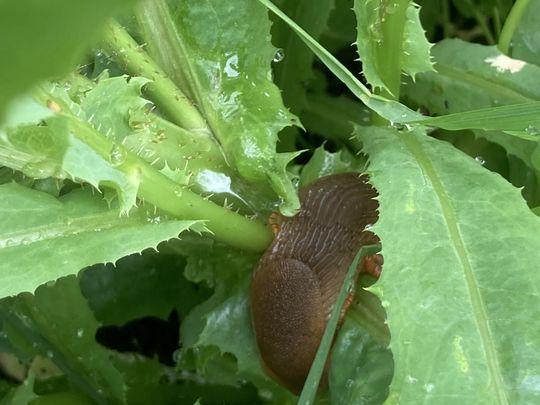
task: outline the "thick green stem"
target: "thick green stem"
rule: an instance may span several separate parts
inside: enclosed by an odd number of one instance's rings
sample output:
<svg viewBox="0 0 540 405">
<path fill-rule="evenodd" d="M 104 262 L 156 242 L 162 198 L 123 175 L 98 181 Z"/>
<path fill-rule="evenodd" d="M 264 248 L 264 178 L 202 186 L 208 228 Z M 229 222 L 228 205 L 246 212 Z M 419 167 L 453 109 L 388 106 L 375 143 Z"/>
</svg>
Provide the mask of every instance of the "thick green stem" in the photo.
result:
<svg viewBox="0 0 540 405">
<path fill-rule="evenodd" d="M 498 48 L 505 54 L 509 54 L 511 41 L 515 31 L 519 24 L 529 4 L 529 0 L 517 0 L 510 11 L 502 29 L 499 39 Z"/>
<path fill-rule="evenodd" d="M 167 76 L 155 62 L 150 58 L 127 32 L 117 22 L 113 22 L 108 25 L 103 42 L 105 52 L 124 67 L 132 76 L 143 76 L 153 81 L 145 86 L 144 90 L 165 114 L 169 116 L 177 125 L 191 131 L 211 133 L 204 118 L 193 104 Z"/>
<path fill-rule="evenodd" d="M 98 132 L 87 123 L 78 119 L 66 109 L 61 112 L 71 118 L 71 129 L 74 136 L 89 146 L 104 159 L 103 164 L 111 164 L 111 154 L 112 150 L 126 157 L 123 162 L 114 166 L 116 170 L 120 171 L 130 178 L 134 177 L 140 180 L 138 197 L 177 218 L 191 220 L 204 220 L 207 227 L 215 239 L 243 250 L 252 251 L 262 251 L 269 245 L 273 237 L 269 227 L 259 221 L 251 220 L 226 208 L 219 206 L 171 180 L 142 159 Z M 36 89 L 33 96 L 40 102 L 44 104 L 51 100 L 57 101 L 52 96 L 41 89 Z M 58 99 L 58 105 L 64 104 Z"/>
<path fill-rule="evenodd" d="M 255 251 L 262 251 L 268 246 L 272 238 L 269 228 L 259 221 L 250 220 L 245 217 L 209 201 L 176 183 L 155 169 L 133 153 L 123 150 L 122 152 L 126 157 L 125 161 L 114 167 L 129 176 L 140 176 L 140 186 L 137 195 L 147 202 L 180 219 L 205 220 L 207 228 L 212 232 L 215 239 L 244 250 Z M 111 152 L 115 147 L 117 151 L 119 146 L 114 144 L 108 139 L 102 136 L 87 124 L 78 121 L 79 125 L 74 135 L 87 144 L 105 159 L 109 159 Z"/>
</svg>

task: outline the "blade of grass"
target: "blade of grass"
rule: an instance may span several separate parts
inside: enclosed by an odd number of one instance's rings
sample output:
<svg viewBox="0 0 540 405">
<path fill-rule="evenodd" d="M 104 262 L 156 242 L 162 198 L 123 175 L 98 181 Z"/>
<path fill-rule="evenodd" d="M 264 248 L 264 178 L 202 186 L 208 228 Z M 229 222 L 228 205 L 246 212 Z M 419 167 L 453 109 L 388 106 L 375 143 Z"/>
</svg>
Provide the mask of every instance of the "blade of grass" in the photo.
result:
<svg viewBox="0 0 540 405">
<path fill-rule="evenodd" d="M 530 135 L 536 135 L 540 133 L 540 101 L 523 103 L 496 107 L 492 107 L 428 118 L 418 120 L 402 121 L 408 123 L 417 123 L 441 128 L 449 130 L 474 129 L 512 131 L 522 131 Z"/>
<path fill-rule="evenodd" d="M 349 292 L 353 286 L 354 277 L 359 261 L 363 256 L 370 255 L 377 253 L 380 249 L 380 245 L 368 245 L 361 248 L 355 257 L 349 269 L 346 277 L 327 325 L 318 350 L 297 405 L 310 405 L 314 403 L 315 398 L 319 384 L 333 340 L 337 327 L 343 306 Z"/>
</svg>

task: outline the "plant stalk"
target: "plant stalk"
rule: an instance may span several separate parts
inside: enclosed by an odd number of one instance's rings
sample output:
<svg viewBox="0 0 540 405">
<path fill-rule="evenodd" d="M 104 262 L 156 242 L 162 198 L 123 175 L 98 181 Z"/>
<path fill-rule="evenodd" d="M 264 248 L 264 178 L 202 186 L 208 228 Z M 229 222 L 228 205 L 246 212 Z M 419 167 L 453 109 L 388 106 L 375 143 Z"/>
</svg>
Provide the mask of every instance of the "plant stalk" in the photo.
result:
<svg viewBox="0 0 540 405">
<path fill-rule="evenodd" d="M 180 38 L 167 4 L 165 0 L 146 0 L 141 2 L 135 11 L 135 16 L 138 22 L 138 25 L 152 58 L 157 62 L 166 73 L 181 89 L 192 100 L 196 100 L 196 95 L 192 88 L 191 84 L 195 82 L 195 76 L 192 72 L 188 63 L 188 57 L 183 43 Z"/>
<path fill-rule="evenodd" d="M 511 53 L 510 44 L 515 31 L 519 24 L 529 4 L 529 0 L 517 0 L 510 11 L 504 24 L 499 38 L 498 46 L 499 50 L 505 54 L 510 55 Z"/>
<path fill-rule="evenodd" d="M 103 43 L 103 48 L 108 55 L 122 65 L 133 76 L 143 76 L 153 81 L 143 88 L 159 108 L 179 126 L 185 129 L 199 133 L 207 133 L 210 137 L 211 133 L 204 118 L 193 104 L 163 71 L 143 50 L 137 43 L 117 22 L 113 21 L 106 27 Z"/>
<path fill-rule="evenodd" d="M 113 166 L 130 178 L 137 178 L 140 182 L 138 192 L 138 197 L 171 215 L 179 219 L 205 221 L 205 225 L 215 239 L 243 250 L 258 252 L 264 250 L 270 243 L 273 237 L 270 228 L 261 222 L 249 219 L 226 208 L 218 205 L 202 197 L 170 179 L 141 158 L 98 132 L 86 122 L 80 120 L 67 110 L 62 110 L 61 114 L 69 118 L 73 135 L 89 146 L 104 159 L 104 164 L 110 164 L 112 150 L 120 151 L 121 155 L 126 157 L 124 161 Z M 35 99 L 45 105 L 54 98 L 42 89 L 36 89 L 34 93 Z M 58 105 L 64 104 L 58 99 Z"/>
</svg>

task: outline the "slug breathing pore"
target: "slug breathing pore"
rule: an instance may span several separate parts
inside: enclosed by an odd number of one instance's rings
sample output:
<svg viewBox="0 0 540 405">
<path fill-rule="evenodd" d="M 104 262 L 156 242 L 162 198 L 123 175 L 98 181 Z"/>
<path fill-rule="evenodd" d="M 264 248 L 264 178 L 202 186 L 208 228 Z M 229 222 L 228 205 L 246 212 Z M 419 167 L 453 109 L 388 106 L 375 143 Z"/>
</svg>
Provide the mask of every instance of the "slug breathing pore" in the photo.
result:
<svg viewBox="0 0 540 405">
<path fill-rule="evenodd" d="M 300 394 L 321 340 L 328 320 L 350 265 L 361 246 L 379 243 L 378 237 L 365 228 L 378 220 L 377 192 L 368 182 L 368 176 L 355 173 L 342 173 L 324 177 L 299 191 L 301 209 L 294 217 L 280 217 L 274 240 L 261 258 L 254 272 L 251 288 L 251 300 L 252 318 L 257 342 L 265 368 L 273 378 L 295 394 Z M 380 255 L 366 256 L 359 266 L 359 271 L 366 271 L 378 276 L 383 261 Z M 326 371 L 323 380 L 327 378 Z"/>
</svg>

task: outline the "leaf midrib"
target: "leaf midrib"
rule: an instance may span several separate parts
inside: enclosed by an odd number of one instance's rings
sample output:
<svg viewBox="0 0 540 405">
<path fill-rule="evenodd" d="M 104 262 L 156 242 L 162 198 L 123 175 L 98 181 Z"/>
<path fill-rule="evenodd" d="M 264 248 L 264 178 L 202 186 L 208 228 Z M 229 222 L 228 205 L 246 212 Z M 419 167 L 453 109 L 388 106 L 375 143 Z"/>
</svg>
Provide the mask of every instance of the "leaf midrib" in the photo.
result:
<svg viewBox="0 0 540 405">
<path fill-rule="evenodd" d="M 416 159 L 425 176 L 430 180 L 436 196 L 439 201 L 444 220 L 450 236 L 450 240 L 460 262 L 473 312 L 474 320 L 477 326 L 488 365 L 488 369 L 495 388 L 497 403 L 506 405 L 509 403 L 494 343 L 488 324 L 488 318 L 485 304 L 480 293 L 479 287 L 474 276 L 471 263 L 457 224 L 457 218 L 454 209 L 439 177 L 429 158 L 424 152 L 420 143 L 413 134 L 398 135 L 405 145 Z"/>
<path fill-rule="evenodd" d="M 138 222 L 131 220 L 133 216 L 128 219 L 120 217 L 118 210 L 113 212 L 99 213 L 84 216 L 73 219 L 67 224 L 68 217 L 60 219 L 63 223 L 37 225 L 28 227 L 22 230 L 10 233 L 2 233 L 0 240 L 0 250 L 13 247 L 26 246 L 46 240 L 57 238 L 62 238 L 88 232 L 94 232 L 98 230 L 106 230 L 119 226 L 117 225 L 128 226 L 132 226 Z M 41 235 L 36 237 L 34 235 Z"/>
</svg>

